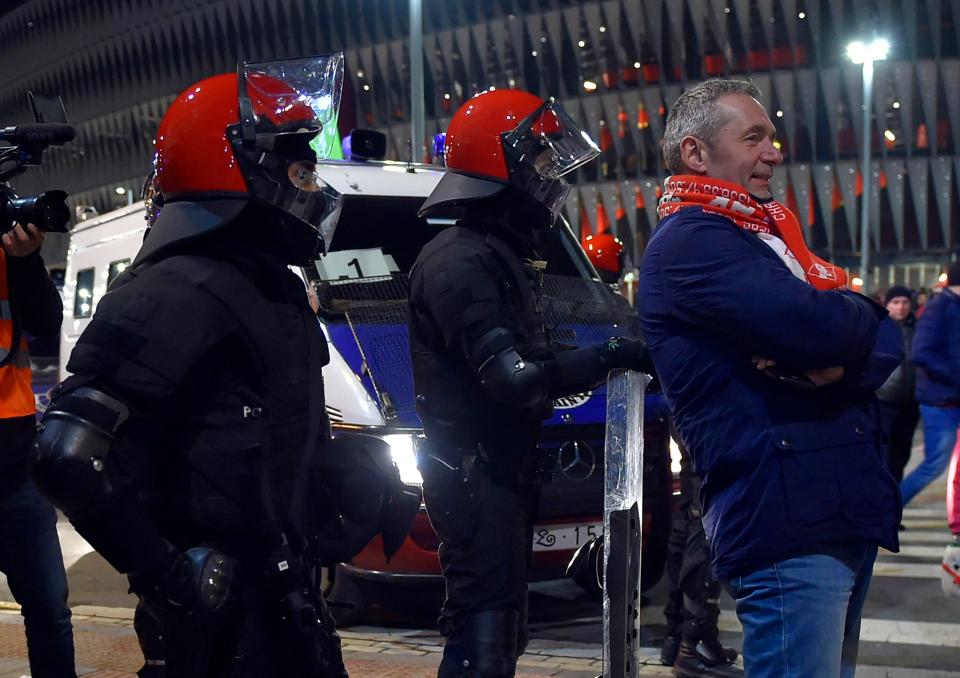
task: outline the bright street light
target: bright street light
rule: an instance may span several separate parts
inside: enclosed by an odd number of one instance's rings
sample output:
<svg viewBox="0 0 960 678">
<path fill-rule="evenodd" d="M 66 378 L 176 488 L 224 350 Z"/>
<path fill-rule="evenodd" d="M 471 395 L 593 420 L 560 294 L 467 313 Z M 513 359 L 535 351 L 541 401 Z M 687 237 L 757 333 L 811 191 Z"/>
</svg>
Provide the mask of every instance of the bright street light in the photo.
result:
<svg viewBox="0 0 960 678">
<path fill-rule="evenodd" d="M 853 63 L 862 64 L 871 61 L 877 61 L 886 59 L 890 46 L 889 41 L 883 38 L 876 38 L 872 42 L 868 43 L 859 40 L 849 43 L 847 49 L 847 55 Z"/>
<path fill-rule="evenodd" d="M 873 83 L 874 61 L 886 59 L 890 46 L 889 41 L 884 38 L 875 38 L 870 42 L 858 40 L 848 44 L 847 55 L 854 64 L 862 64 L 863 94 L 862 104 L 863 116 L 863 134 L 861 139 L 862 151 L 862 175 L 865 186 L 872 180 L 871 162 L 872 154 L 871 112 Z M 870 200 L 866 189 L 862 201 L 861 224 L 861 264 L 860 269 L 863 280 L 863 293 L 868 292 L 870 239 L 869 235 L 870 215 Z"/>
</svg>

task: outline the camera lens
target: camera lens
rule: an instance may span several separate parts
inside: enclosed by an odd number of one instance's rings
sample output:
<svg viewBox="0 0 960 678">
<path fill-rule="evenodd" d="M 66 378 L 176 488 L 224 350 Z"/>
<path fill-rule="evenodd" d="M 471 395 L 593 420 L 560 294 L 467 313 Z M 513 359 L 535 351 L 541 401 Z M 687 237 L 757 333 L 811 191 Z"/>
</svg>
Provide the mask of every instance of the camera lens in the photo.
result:
<svg viewBox="0 0 960 678">
<path fill-rule="evenodd" d="M 65 204 L 66 192 L 57 190 L 52 190 L 32 196 L 10 199 L 5 206 L 5 217 L 7 221 L 14 221 L 24 225 L 32 222 L 42 231 L 66 233 L 68 229 L 66 225 L 69 220 L 69 210 Z"/>
</svg>

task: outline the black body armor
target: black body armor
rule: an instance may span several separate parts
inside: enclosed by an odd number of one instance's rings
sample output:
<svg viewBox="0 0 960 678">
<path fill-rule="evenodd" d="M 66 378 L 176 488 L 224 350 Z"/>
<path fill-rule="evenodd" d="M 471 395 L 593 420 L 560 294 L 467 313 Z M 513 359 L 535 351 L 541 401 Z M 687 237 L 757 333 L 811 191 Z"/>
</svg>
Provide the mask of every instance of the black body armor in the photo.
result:
<svg viewBox="0 0 960 678">
<path fill-rule="evenodd" d="M 36 444 L 34 474 L 39 486 L 113 566 L 130 576 L 131 584 L 163 628 L 166 676 L 344 675 L 338 639 L 321 597 L 313 589 L 304 547 L 315 523 L 308 501 L 311 459 L 329 438 L 320 369 L 329 359 L 325 339 L 309 307 L 303 284 L 279 258 L 254 252 L 243 240 L 260 225 L 242 217 L 230 227 L 140 262 L 117 279 L 74 349 L 67 369 L 75 374 L 55 391 Z M 213 562 L 230 563 L 218 595 L 233 602 L 215 605 L 216 615 L 195 604 L 205 595 L 193 585 L 199 569 L 189 560 L 199 547 L 213 551 Z M 261 636 L 257 652 L 230 645 L 280 625 L 283 619 L 314 620 L 286 633 Z"/>
<path fill-rule="evenodd" d="M 501 328 L 510 332 L 522 359 L 546 358 L 551 351 L 539 304 L 540 292 L 539 271 L 533 267 L 533 250 L 525 262 L 497 235 L 461 225 L 445 230 L 425 247 L 411 273 L 410 341 L 418 410 L 428 440 L 440 446 L 476 450 L 480 444 L 487 450 L 528 453 L 535 448 L 542 420 L 552 415 L 552 401 L 547 394 L 524 407 L 496 400 L 478 379 L 478 371 L 498 347 L 488 345 L 491 331 Z"/>
</svg>

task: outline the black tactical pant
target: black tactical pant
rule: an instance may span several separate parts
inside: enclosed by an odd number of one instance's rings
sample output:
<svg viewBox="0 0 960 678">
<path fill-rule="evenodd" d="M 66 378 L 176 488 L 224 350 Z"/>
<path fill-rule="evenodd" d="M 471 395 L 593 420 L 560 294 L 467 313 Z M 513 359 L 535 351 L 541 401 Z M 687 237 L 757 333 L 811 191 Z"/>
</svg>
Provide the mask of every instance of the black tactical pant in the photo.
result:
<svg viewBox="0 0 960 678">
<path fill-rule="evenodd" d="M 702 522 L 702 514 L 699 499 L 700 480 L 687 468 L 689 462 L 684 462 L 681 477 L 681 496 L 674 516 L 668 547 L 666 571 L 670 587 L 669 597 L 664 612 L 667 622 L 667 636 L 681 635 L 686 639 L 695 643 L 701 640 L 716 640 L 718 633 L 717 624 L 719 613 L 718 599 L 720 592 L 720 584 L 712 579 L 710 569 L 710 558 Z"/>
<path fill-rule="evenodd" d="M 320 594 L 311 595 L 311 600 L 329 632 L 323 639 L 323 658 L 328 666 L 323 670 L 311 669 L 305 659 L 301 643 L 281 620 L 281 610 L 264 598 L 263 591 L 248 587 L 238 592 L 237 606 L 231 610 L 229 617 L 218 621 L 186 616 L 176 611 L 170 612 L 156 605 L 139 604 L 135 612 L 134 625 L 146 662 L 137 675 L 141 678 L 284 678 L 288 676 L 308 676 L 312 678 L 347 678 L 334 621 Z"/>
<path fill-rule="evenodd" d="M 527 583 L 532 557 L 532 529 L 539 501 L 539 486 L 491 472 L 490 465 L 471 455 L 452 457 L 445 453 L 442 460 L 437 456 L 422 455 L 419 463 L 424 482 L 424 500 L 430 520 L 441 541 L 439 555 L 446 586 L 446 598 L 439 622 L 439 630 L 447 638 L 440 676 L 513 676 L 517 657 L 523 653 L 527 638 Z"/>
</svg>

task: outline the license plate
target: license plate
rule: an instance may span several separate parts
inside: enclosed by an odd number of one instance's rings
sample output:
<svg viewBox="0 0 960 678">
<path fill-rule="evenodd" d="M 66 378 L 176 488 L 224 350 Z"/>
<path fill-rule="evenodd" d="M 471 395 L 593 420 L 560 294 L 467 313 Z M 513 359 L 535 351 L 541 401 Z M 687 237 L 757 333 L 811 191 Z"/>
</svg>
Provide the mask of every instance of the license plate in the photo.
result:
<svg viewBox="0 0 960 678">
<path fill-rule="evenodd" d="M 602 523 L 594 523 L 572 524 L 565 525 L 535 526 L 533 537 L 533 548 L 535 552 L 544 551 L 574 550 L 593 538 L 602 534 Z"/>
</svg>

